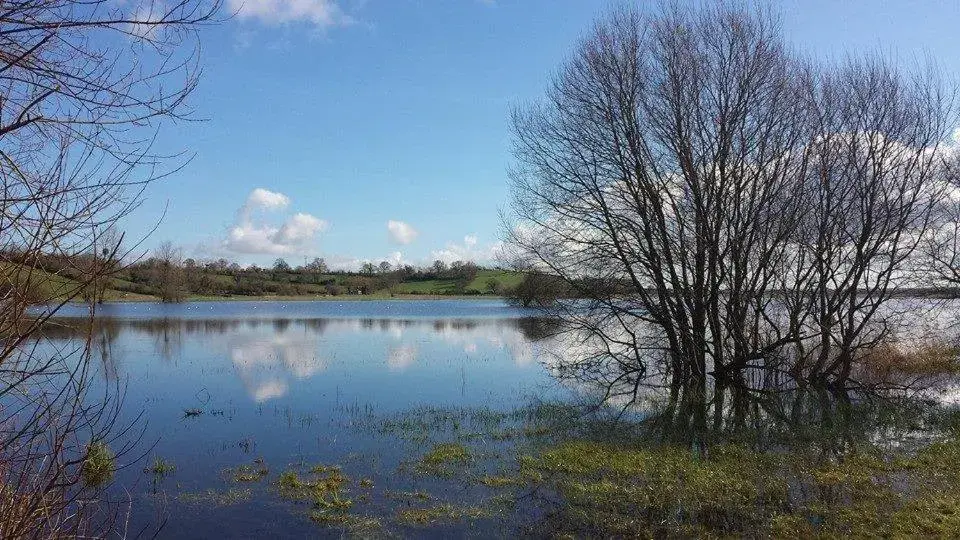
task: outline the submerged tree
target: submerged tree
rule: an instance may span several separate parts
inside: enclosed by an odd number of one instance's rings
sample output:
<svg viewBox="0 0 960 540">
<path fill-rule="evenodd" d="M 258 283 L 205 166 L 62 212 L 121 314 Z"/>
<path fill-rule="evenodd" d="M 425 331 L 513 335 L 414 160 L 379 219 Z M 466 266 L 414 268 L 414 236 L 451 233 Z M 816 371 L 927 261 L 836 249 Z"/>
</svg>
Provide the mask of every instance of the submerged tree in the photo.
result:
<svg viewBox="0 0 960 540">
<path fill-rule="evenodd" d="M 4 339 L 0 360 L 0 537 L 69 536 L 96 533 L 88 519 L 96 507 L 81 490 L 82 467 L 93 450 L 109 445 L 117 458 L 127 450 L 123 429 L 115 429 L 119 403 L 117 393 L 91 395 L 89 347 L 82 341 L 73 348 L 54 350 L 35 341 L 43 323 L 64 304 L 91 290 L 92 301 L 101 298 L 104 280 L 122 259 L 119 236 L 109 239 L 102 233 L 138 206 L 145 186 L 182 165 L 183 160 L 170 160 L 151 150 L 153 135 L 164 119 L 186 118 L 190 113 L 185 101 L 196 86 L 199 77 L 197 27 L 211 20 L 219 4 L 194 0 L 138 3 L 64 0 L 23 0 L 0 3 L 0 201 L 0 246 L 3 286 L 0 292 L 0 331 Z M 41 270 L 39 261 L 46 256 L 86 262 L 67 279 Z M 34 303 L 48 304 L 37 316 L 27 316 L 25 308 Z M 110 519 L 98 518 L 96 522 L 109 527 Z"/>
<path fill-rule="evenodd" d="M 552 83 L 544 101 L 513 114 L 516 167 L 512 174 L 516 219 L 508 236 L 520 265 L 556 276 L 585 301 L 557 303 L 552 309 L 575 331 L 588 334 L 600 352 L 578 368 L 593 371 L 606 362 L 611 381 L 640 383 L 652 365 L 663 366 L 673 384 L 705 380 L 709 374 L 733 378 L 750 366 L 789 368 L 802 377 L 843 383 L 859 351 L 885 334 L 882 308 L 904 282 L 904 263 L 914 251 L 941 191 L 939 149 L 951 116 L 948 100 L 935 77 L 900 73 L 879 59 L 854 60 L 837 69 L 806 62 L 788 50 L 773 16 L 744 9 L 719 7 L 693 10 L 667 9 L 651 16 L 623 8 L 598 23 Z"/>
</svg>

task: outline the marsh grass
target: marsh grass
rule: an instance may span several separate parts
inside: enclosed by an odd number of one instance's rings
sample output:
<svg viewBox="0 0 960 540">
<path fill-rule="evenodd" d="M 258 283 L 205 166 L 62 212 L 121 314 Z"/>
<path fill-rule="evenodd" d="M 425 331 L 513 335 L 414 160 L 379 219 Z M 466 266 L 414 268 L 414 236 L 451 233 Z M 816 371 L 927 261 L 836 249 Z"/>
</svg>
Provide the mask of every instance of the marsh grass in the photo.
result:
<svg viewBox="0 0 960 540">
<path fill-rule="evenodd" d="M 426 452 L 414 466 L 414 471 L 420 474 L 450 478 L 456 476 L 462 476 L 467 473 L 466 467 L 475 460 L 474 452 L 461 443 L 455 442 L 435 444 L 430 450 Z"/>
<path fill-rule="evenodd" d="M 277 481 L 277 486 L 281 497 L 289 500 L 312 503 L 314 508 L 324 511 L 345 511 L 354 505 L 353 500 L 347 497 L 348 487 L 351 481 L 342 471 L 339 467 L 319 465 L 312 467 L 309 476 L 301 477 L 297 471 L 289 470 L 281 474 Z"/>
<path fill-rule="evenodd" d="M 747 436 L 742 426 L 735 431 L 690 433 L 669 423 L 671 439 L 664 440 L 659 417 L 621 420 L 572 413 L 573 408 L 539 405 L 512 412 L 460 409 L 424 409 L 360 425 L 364 429 L 376 424 L 390 445 L 399 443 L 405 451 L 397 458 L 402 470 L 416 473 L 375 483 L 368 475 L 353 481 L 338 465 L 300 463 L 271 481 L 280 497 L 292 503 L 295 515 L 349 536 L 380 536 L 435 526 L 456 533 L 494 523 L 509 531 L 556 537 L 800 537 L 951 536 L 960 524 L 960 412 L 940 409 L 859 410 L 830 409 L 826 424 L 811 424 L 809 432 L 797 433 L 795 428 L 758 431 L 764 440 Z M 257 481 L 270 475 L 262 460 L 230 469 L 224 480 Z M 879 425 L 888 426 L 882 433 L 922 433 L 912 445 L 888 445 L 870 436 Z M 186 499 L 220 506 L 244 491 L 187 494 Z M 349 469 L 370 474 L 363 460 L 354 455 Z M 803 416 L 802 426 L 812 422 Z"/>
<path fill-rule="evenodd" d="M 385 496 L 389 498 L 405 502 L 421 501 L 433 500 L 433 496 L 428 492 L 421 490 L 417 490 L 415 491 L 386 491 Z"/>
<path fill-rule="evenodd" d="M 883 459 L 876 452 L 856 451 L 840 459 L 823 461 L 797 453 L 759 453 L 734 445 L 719 446 L 699 457 L 688 449 L 676 447 L 640 448 L 585 441 L 567 441 L 536 455 L 522 457 L 520 474 L 530 485 L 551 490 L 563 501 L 548 519 L 550 534 L 584 536 L 658 536 L 679 534 L 693 536 L 854 537 L 953 536 L 960 525 L 960 440 L 954 438 L 931 445 L 912 456 Z"/>
<path fill-rule="evenodd" d="M 242 483 L 253 482 L 258 482 L 264 478 L 269 474 L 269 470 L 260 458 L 251 465 L 247 464 L 240 465 L 233 469 L 228 469 L 227 472 L 232 474 L 232 478 L 234 482 Z"/>
<path fill-rule="evenodd" d="M 859 360 L 858 365 L 863 372 L 866 380 L 884 384 L 910 384 L 914 385 L 918 382 L 947 377 L 956 378 L 960 373 L 960 349 L 954 345 L 937 341 L 923 344 L 910 350 L 903 350 L 892 344 L 884 344 L 871 350 Z"/>
<path fill-rule="evenodd" d="M 218 507 L 231 506 L 248 502 L 252 499 L 252 489 L 247 489 L 229 488 L 231 489 L 221 490 L 209 489 L 204 491 L 192 492 L 183 492 L 178 495 L 177 499 L 184 503 L 212 507 Z"/>
<path fill-rule="evenodd" d="M 380 518 L 373 516 L 359 515 L 337 512 L 313 511 L 309 513 L 309 518 L 316 523 L 325 526 L 338 528 L 351 537 L 366 537 L 379 536 L 384 528 Z"/>
<path fill-rule="evenodd" d="M 173 463 L 165 460 L 159 456 L 155 456 L 154 460 L 150 466 L 144 469 L 144 472 L 152 474 L 156 477 L 162 478 L 174 473 L 176 469 Z"/>
<path fill-rule="evenodd" d="M 442 522 L 453 522 L 463 520 L 476 520 L 490 516 L 490 511 L 478 506 L 458 506 L 447 503 L 424 508 L 406 508 L 398 511 L 395 518 L 397 522 L 406 525 L 424 526 Z"/>
<path fill-rule="evenodd" d="M 496 475 L 484 475 L 478 480 L 481 484 L 491 488 L 501 488 L 509 486 L 513 486 L 521 483 L 521 479 L 510 476 Z"/>
<path fill-rule="evenodd" d="M 96 488 L 104 485 L 112 480 L 116 467 L 114 454 L 107 444 L 101 441 L 97 441 L 92 443 L 88 446 L 86 455 L 81 470 L 81 479 L 84 486 Z"/>
</svg>

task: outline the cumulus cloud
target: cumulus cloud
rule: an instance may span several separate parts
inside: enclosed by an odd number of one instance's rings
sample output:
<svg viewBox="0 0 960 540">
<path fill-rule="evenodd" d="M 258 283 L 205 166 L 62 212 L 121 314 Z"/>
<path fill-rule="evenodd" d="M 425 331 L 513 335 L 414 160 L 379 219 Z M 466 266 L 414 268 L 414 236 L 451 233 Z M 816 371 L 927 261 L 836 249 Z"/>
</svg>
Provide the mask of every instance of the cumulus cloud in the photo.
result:
<svg viewBox="0 0 960 540">
<path fill-rule="evenodd" d="M 310 24 L 319 28 L 326 28 L 349 25 L 355 22 L 353 18 L 346 13 L 335 0 L 228 0 L 229 7 L 240 19 L 254 19 L 267 24 L 281 24 L 299 22 Z"/>
<path fill-rule="evenodd" d="M 249 212 L 258 209 L 268 209 L 277 210 L 285 208 L 290 204 L 290 199 L 284 194 L 267 190 L 263 188 L 256 188 L 250 194 L 243 208 L 243 212 Z"/>
<path fill-rule="evenodd" d="M 478 263 L 489 263 L 494 261 L 503 251 L 504 247 L 502 242 L 498 241 L 481 246 L 476 235 L 471 234 L 464 237 L 462 243 L 450 242 L 442 249 L 432 251 L 432 258 L 440 260 L 449 263 L 459 260 L 464 261 L 470 261 Z"/>
<path fill-rule="evenodd" d="M 252 191 L 238 213 L 237 222 L 228 230 L 227 237 L 223 242 L 223 246 L 226 250 L 237 253 L 254 254 L 286 255 L 304 253 L 310 250 L 310 245 L 328 226 L 326 221 L 306 213 L 296 213 L 278 226 L 267 221 L 263 215 L 267 212 L 278 212 L 286 209 L 291 201 L 285 194 L 261 188 Z"/>
<path fill-rule="evenodd" d="M 388 233 L 392 241 L 396 243 L 406 245 L 411 243 L 416 239 L 419 234 L 419 232 L 410 225 L 402 221 L 394 220 L 388 220 L 387 225 Z"/>
</svg>

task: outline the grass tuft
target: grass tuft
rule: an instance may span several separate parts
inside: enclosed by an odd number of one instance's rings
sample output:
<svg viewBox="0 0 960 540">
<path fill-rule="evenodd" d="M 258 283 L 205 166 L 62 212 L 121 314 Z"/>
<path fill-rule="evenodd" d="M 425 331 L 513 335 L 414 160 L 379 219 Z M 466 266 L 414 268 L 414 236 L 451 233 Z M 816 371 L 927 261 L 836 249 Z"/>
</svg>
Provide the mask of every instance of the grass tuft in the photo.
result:
<svg viewBox="0 0 960 540">
<path fill-rule="evenodd" d="M 112 480 L 116 468 L 115 463 L 115 457 L 112 451 L 106 443 L 99 441 L 95 441 L 88 446 L 86 455 L 81 470 L 81 479 L 83 484 L 88 487 L 100 487 Z"/>
</svg>

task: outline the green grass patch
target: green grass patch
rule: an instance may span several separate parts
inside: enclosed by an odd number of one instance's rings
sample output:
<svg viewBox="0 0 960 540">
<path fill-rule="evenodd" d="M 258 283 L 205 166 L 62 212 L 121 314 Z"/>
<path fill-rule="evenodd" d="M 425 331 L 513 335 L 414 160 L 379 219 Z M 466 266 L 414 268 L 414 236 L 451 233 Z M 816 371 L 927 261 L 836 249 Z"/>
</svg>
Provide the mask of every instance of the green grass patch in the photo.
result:
<svg viewBox="0 0 960 540">
<path fill-rule="evenodd" d="M 442 522 L 453 522 L 468 519 L 474 520 L 490 516 L 489 512 L 483 508 L 471 506 L 457 506 L 446 503 L 435 506 L 424 508 L 411 508 L 401 509 L 396 516 L 397 523 L 408 525 L 424 526 Z"/>
<path fill-rule="evenodd" d="M 467 447 L 459 443 L 441 443 L 435 445 L 415 464 L 414 469 L 417 473 L 445 477 L 455 476 L 459 472 L 458 468 L 466 465 L 473 460 L 473 455 Z"/>
<path fill-rule="evenodd" d="M 639 448 L 585 441 L 568 441 L 521 459 L 520 476 L 532 485 L 547 486 L 564 500 L 549 534 L 597 537 L 620 536 L 691 536 L 854 537 L 953 536 L 960 525 L 960 441 L 954 439 L 931 445 L 912 456 L 886 460 L 869 451 L 853 451 L 840 459 L 823 461 L 821 457 L 790 453 L 759 453 L 734 445 L 718 446 L 699 456 L 687 449 L 674 446 Z"/>
<path fill-rule="evenodd" d="M 149 466 L 143 470 L 158 477 L 163 477 L 174 473 L 176 469 L 173 463 L 165 460 L 157 455 Z"/>
<path fill-rule="evenodd" d="M 280 475 L 277 484 L 280 495 L 284 498 L 295 501 L 310 502 L 317 510 L 332 511 L 345 511 L 353 505 L 353 500 L 347 497 L 347 488 L 350 483 L 350 479 L 342 473 L 339 467 L 316 466 L 311 471 L 310 476 L 302 477 L 295 471 L 286 471 Z"/>
<path fill-rule="evenodd" d="M 84 485 L 88 487 L 101 487 L 112 480 L 116 468 L 115 461 L 115 457 L 112 451 L 106 443 L 97 441 L 90 444 L 87 449 L 87 453 L 81 468 L 81 479 Z"/>
</svg>

